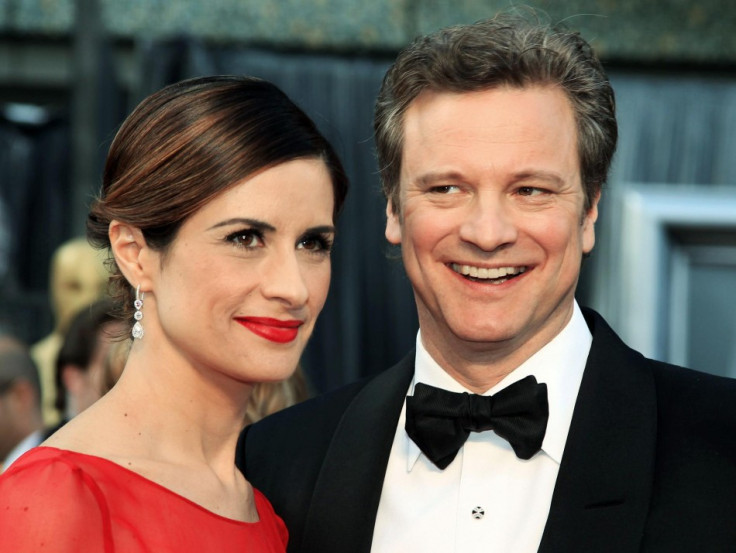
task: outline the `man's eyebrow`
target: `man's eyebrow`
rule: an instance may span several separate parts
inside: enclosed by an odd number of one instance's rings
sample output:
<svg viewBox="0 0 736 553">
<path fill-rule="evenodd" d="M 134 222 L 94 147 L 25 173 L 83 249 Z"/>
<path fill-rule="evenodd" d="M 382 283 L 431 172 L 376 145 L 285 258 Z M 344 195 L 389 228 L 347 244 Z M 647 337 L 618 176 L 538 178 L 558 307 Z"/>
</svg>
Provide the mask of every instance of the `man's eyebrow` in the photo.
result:
<svg viewBox="0 0 736 553">
<path fill-rule="evenodd" d="M 456 171 L 448 171 L 444 172 L 432 172 L 423 174 L 416 178 L 417 184 L 426 186 L 442 182 L 463 180 L 462 174 Z"/>
<path fill-rule="evenodd" d="M 260 220 L 248 218 L 232 218 L 217 223 L 207 229 L 210 230 L 225 226 L 229 226 L 238 224 L 241 225 L 246 225 L 257 230 L 266 231 L 277 231 L 274 226 Z"/>
<path fill-rule="evenodd" d="M 455 171 L 447 171 L 443 172 L 432 172 L 423 174 L 416 178 L 415 182 L 421 186 L 430 186 L 435 184 L 461 181 L 465 179 L 462 173 Z M 513 174 L 511 181 L 515 182 L 527 180 L 542 180 L 557 184 L 563 183 L 564 179 L 558 173 L 542 170 L 530 169 L 519 171 Z"/>
<path fill-rule="evenodd" d="M 514 176 L 514 181 L 535 180 L 541 180 L 551 182 L 557 184 L 561 184 L 565 181 L 560 175 L 554 172 L 539 170 L 527 170 L 518 172 Z"/>
</svg>

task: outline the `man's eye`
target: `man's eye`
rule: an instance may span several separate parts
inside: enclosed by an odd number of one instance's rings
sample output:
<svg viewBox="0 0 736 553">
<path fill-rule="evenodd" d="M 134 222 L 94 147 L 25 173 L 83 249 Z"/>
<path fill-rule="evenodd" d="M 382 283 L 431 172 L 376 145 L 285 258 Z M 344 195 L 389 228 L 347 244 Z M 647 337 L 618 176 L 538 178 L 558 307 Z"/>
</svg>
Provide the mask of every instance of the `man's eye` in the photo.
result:
<svg viewBox="0 0 736 553">
<path fill-rule="evenodd" d="M 443 185 L 441 186 L 435 186 L 430 189 L 430 192 L 438 194 L 449 194 L 457 192 L 460 189 L 455 185 Z"/>
<path fill-rule="evenodd" d="M 541 189 L 533 187 L 522 187 L 518 189 L 518 191 L 519 195 L 526 196 L 532 196 L 541 194 L 543 192 Z"/>
</svg>

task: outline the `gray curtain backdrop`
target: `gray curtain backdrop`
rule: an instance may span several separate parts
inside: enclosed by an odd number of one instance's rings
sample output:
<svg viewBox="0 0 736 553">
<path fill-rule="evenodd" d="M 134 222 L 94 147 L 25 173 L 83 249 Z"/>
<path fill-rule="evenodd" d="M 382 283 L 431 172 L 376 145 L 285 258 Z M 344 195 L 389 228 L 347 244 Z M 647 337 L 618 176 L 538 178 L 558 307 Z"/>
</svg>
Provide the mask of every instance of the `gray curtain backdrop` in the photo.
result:
<svg viewBox="0 0 736 553">
<path fill-rule="evenodd" d="M 611 77 L 617 100 L 620 139 L 611 181 L 613 186 L 623 182 L 713 185 L 736 185 L 736 75 L 719 75 L 676 74 L 656 75 L 628 72 L 614 72 Z"/>
<path fill-rule="evenodd" d="M 14 334 L 29 342 L 38 339 L 53 326 L 48 299 L 49 260 L 55 249 L 69 233 L 68 215 L 72 209 L 70 204 L 69 121 L 64 111 L 29 106 L 0 106 L 0 236 L 0 253 L 4 258 L 0 262 L 0 331 Z"/>
</svg>

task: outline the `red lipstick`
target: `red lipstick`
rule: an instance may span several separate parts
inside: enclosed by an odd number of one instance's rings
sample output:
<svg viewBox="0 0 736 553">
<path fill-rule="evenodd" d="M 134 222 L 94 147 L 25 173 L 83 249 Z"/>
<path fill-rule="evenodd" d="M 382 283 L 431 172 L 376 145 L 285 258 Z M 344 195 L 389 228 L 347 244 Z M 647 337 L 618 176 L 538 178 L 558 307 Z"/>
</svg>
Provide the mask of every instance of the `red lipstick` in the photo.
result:
<svg viewBox="0 0 736 553">
<path fill-rule="evenodd" d="M 287 343 L 292 341 L 297 337 L 299 328 L 303 323 L 303 321 L 297 320 L 284 320 L 262 317 L 240 317 L 235 319 L 240 324 L 258 336 L 277 343 Z"/>
</svg>

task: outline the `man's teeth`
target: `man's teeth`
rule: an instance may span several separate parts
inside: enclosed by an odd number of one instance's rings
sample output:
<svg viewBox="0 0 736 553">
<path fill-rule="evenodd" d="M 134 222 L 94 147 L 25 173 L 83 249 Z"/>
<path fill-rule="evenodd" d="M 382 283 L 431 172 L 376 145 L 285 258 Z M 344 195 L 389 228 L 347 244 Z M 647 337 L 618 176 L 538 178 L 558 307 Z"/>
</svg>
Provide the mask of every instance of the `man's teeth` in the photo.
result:
<svg viewBox="0 0 736 553">
<path fill-rule="evenodd" d="M 510 267 L 488 268 L 478 267 L 453 263 L 451 266 L 454 271 L 465 276 L 469 276 L 473 278 L 484 279 L 498 279 L 508 276 L 512 276 L 523 273 L 526 269 L 524 266 L 516 267 L 508 266 Z"/>
</svg>

